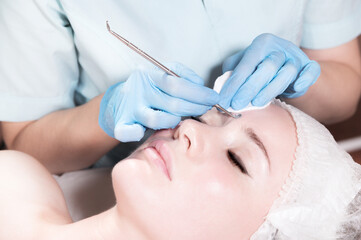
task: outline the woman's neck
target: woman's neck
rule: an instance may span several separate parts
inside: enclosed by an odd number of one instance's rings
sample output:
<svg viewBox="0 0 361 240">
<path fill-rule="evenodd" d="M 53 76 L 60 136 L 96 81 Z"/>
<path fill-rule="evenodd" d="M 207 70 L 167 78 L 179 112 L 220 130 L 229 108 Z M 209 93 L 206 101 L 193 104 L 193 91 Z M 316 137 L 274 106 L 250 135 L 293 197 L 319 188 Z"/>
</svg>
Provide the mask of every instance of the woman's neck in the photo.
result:
<svg viewBox="0 0 361 240">
<path fill-rule="evenodd" d="M 138 240 L 144 240 L 146 239 L 139 229 L 135 228 L 128 220 L 121 216 L 115 207 L 114 207 L 102 213 L 71 224 L 59 225 L 54 226 L 46 227 L 46 232 L 41 239 L 63 240 L 74 239 L 99 240 L 127 240 L 131 239 Z"/>
</svg>

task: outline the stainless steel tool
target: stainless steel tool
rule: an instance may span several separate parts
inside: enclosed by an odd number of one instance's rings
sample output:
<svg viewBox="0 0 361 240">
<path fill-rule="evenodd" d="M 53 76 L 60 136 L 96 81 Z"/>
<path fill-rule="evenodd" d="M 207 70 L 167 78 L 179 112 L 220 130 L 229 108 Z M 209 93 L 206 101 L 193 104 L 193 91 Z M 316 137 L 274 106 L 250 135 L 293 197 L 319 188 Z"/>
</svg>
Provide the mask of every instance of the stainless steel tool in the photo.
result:
<svg viewBox="0 0 361 240">
<path fill-rule="evenodd" d="M 106 26 L 109 32 L 127 46 L 137 53 L 142 56 L 149 61 L 160 68 L 164 71 L 170 75 L 177 77 L 181 77 L 175 73 L 146 53 L 124 38 L 112 30 L 111 29 L 109 24 L 107 20 L 106 22 Z M 232 113 L 228 111 L 222 107 L 218 104 L 214 105 L 219 111 L 223 112 L 229 116 L 233 118 L 238 118 L 242 115 L 240 114 Z"/>
</svg>

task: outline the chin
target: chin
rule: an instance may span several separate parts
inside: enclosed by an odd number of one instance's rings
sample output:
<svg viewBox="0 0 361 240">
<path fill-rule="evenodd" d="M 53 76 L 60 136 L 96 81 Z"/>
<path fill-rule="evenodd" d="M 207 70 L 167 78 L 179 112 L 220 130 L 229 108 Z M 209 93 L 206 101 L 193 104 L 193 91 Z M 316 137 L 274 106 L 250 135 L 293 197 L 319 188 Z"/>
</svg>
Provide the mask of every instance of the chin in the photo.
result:
<svg viewBox="0 0 361 240">
<path fill-rule="evenodd" d="M 112 180 L 115 193 L 127 191 L 125 190 L 135 183 L 133 182 L 140 179 L 146 175 L 147 169 L 146 162 L 143 161 L 138 159 L 131 158 L 127 158 L 127 159 L 122 160 L 115 165 L 112 171 Z"/>
</svg>

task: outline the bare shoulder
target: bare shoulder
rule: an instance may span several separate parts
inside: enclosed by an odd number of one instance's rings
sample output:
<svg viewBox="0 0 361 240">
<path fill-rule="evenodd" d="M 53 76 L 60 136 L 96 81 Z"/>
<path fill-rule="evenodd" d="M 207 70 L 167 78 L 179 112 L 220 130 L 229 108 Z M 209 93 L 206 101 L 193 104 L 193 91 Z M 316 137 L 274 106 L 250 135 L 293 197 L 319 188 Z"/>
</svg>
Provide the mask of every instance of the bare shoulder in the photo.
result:
<svg viewBox="0 0 361 240">
<path fill-rule="evenodd" d="M 0 151 L 0 187 L 1 191 L 0 198 L 0 225 L 2 226 L 0 230 L 0 239 L 39 239 L 39 229 L 42 229 L 44 225 L 70 223 L 71 221 L 62 192 L 52 175 L 34 158 L 26 154 L 20 152 L 7 150 L 5 151 Z"/>
</svg>

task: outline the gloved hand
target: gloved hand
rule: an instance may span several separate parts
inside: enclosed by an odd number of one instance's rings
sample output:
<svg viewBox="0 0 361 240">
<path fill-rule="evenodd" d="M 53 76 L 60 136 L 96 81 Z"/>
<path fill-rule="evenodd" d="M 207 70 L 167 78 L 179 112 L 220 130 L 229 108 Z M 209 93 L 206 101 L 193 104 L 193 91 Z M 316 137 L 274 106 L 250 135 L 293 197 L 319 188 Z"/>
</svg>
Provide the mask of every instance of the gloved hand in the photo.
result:
<svg viewBox="0 0 361 240">
<path fill-rule="evenodd" d="M 100 126 L 109 136 L 114 137 L 122 142 L 139 141 L 144 135 L 145 127 L 155 129 L 159 129 L 174 128 L 180 121 L 182 116 L 191 116 L 202 115 L 221 100 L 218 93 L 209 88 L 203 86 L 203 80 L 190 69 L 180 64 L 173 64 L 169 68 L 182 78 L 173 77 L 169 75 L 162 70 L 155 68 L 142 71 L 139 70 L 132 73 L 126 81 L 115 84 L 108 89 L 103 97 L 100 105 L 99 122 Z"/>
<path fill-rule="evenodd" d="M 250 102 L 256 106 L 263 106 L 275 97 L 279 95 L 286 98 L 295 98 L 303 95 L 308 89 L 316 81 L 320 74 L 320 67 L 318 63 L 310 60 L 304 52 L 293 43 L 270 34 L 262 34 L 255 38 L 253 42 L 245 50 L 234 55 L 227 59 L 223 65 L 223 72 L 233 70 L 233 73 L 224 85 L 220 93 L 221 98 L 220 105 L 227 109 L 230 105 L 234 109 L 239 110 L 247 106 Z"/>
</svg>

